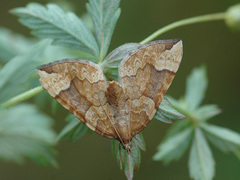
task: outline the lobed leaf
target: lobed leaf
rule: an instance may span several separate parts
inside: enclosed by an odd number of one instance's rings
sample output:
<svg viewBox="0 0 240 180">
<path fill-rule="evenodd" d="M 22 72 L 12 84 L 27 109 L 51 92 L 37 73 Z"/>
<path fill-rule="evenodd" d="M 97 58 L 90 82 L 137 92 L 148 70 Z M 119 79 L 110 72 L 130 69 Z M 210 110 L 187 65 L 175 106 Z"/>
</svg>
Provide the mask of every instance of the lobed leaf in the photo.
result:
<svg viewBox="0 0 240 180">
<path fill-rule="evenodd" d="M 51 128 L 52 122 L 50 118 L 38 112 L 34 106 L 30 105 L 17 105 L 9 109 L 0 109 L 0 157 L 2 160 L 15 162 L 20 163 L 24 162 L 24 157 L 28 157 L 37 163 L 45 165 L 46 164 L 57 166 L 56 161 L 54 157 L 55 152 L 51 146 L 55 144 L 55 133 Z"/>
<path fill-rule="evenodd" d="M 166 139 L 170 137 L 174 136 L 185 129 L 189 127 L 192 127 L 192 125 L 190 121 L 188 120 L 190 119 L 188 119 L 184 120 L 178 121 L 171 125 L 171 126 L 168 130 L 166 135 L 165 138 Z"/>
<path fill-rule="evenodd" d="M 229 129 L 213 125 L 207 124 L 202 124 L 201 126 L 206 133 L 207 138 L 209 139 L 212 144 L 213 144 L 219 149 L 224 152 L 237 152 L 240 148 L 240 134 Z"/>
<path fill-rule="evenodd" d="M 124 44 L 115 49 L 106 57 L 104 61 L 100 64 L 103 69 L 104 73 L 107 77 L 109 79 L 118 79 L 118 68 L 120 63 L 125 56 L 132 51 L 136 49 L 141 45 L 137 43 L 126 43 L 128 44 Z"/>
<path fill-rule="evenodd" d="M 132 140 L 132 143 L 131 154 L 128 154 L 127 152 L 117 140 L 113 140 L 112 143 L 112 151 L 114 156 L 117 160 L 117 162 L 120 168 L 121 169 L 123 170 L 127 178 L 127 179 L 131 180 L 133 177 L 134 171 L 138 170 L 141 160 L 141 154 L 140 149 L 146 150 L 145 149 L 145 144 L 143 138 L 144 137 L 140 134 L 139 136 L 135 136 Z"/>
<path fill-rule="evenodd" d="M 41 57 L 46 47 L 49 43 L 50 42 L 45 40 L 45 41 L 38 43 L 23 54 L 17 56 L 9 61 L 0 71 L 0 102 L 3 102 L 14 96 L 19 94 L 19 93 L 31 88 L 32 88 L 34 83 L 36 83 L 36 76 L 34 79 L 35 72 L 35 68 L 40 65 L 42 61 Z"/>
<path fill-rule="evenodd" d="M 124 162 L 125 162 L 123 167 L 125 175 L 126 176 L 128 180 L 132 180 L 133 179 L 134 169 L 134 162 L 133 158 L 130 154 L 126 153 L 126 152 L 125 150 L 124 157 Z"/>
<path fill-rule="evenodd" d="M 170 120 L 172 119 L 169 119 L 163 115 L 161 111 L 159 110 L 158 110 L 154 117 L 156 119 L 162 122 L 169 124 L 173 124 L 174 123 Z"/>
<path fill-rule="evenodd" d="M 212 104 L 214 105 L 206 105 L 202 106 L 195 110 L 197 111 L 194 112 L 194 116 L 200 121 L 206 121 L 217 115 L 221 113 L 221 110 L 217 107 L 219 106 Z"/>
<path fill-rule="evenodd" d="M 172 107 L 170 103 L 167 99 L 168 98 L 164 97 L 158 109 L 159 110 L 160 110 L 163 115 L 169 119 L 175 120 L 182 119 L 186 119 L 186 116 L 185 116 Z"/>
<path fill-rule="evenodd" d="M 171 106 L 170 102 L 168 101 L 166 97 L 164 97 L 159 107 L 158 106 L 158 110 L 154 117 L 156 119 L 161 121 L 165 123 L 172 124 L 173 124 L 172 120 L 185 119 L 186 117 Z"/>
<path fill-rule="evenodd" d="M 189 145 L 191 140 L 193 130 L 192 128 L 188 128 L 178 133 L 173 136 L 169 137 L 162 143 L 158 146 L 158 151 L 153 157 L 153 159 L 157 161 L 161 160 L 165 162 L 165 163 L 169 163 L 170 161 L 179 159 L 184 153 Z"/>
<path fill-rule="evenodd" d="M 199 67 L 201 68 L 195 68 L 187 79 L 186 89 L 185 98 L 187 105 L 189 111 L 192 111 L 198 108 L 204 98 L 207 87 L 208 81 L 207 82 L 206 67 L 204 66 Z"/>
<path fill-rule="evenodd" d="M 88 127 L 73 115 L 71 114 L 69 114 L 66 119 L 67 122 L 68 120 L 68 123 L 62 130 L 57 137 L 57 141 L 67 138 L 68 138 L 73 141 L 75 141 L 82 137 L 88 130 Z"/>
<path fill-rule="evenodd" d="M 191 148 L 189 160 L 189 163 L 190 177 L 194 179 L 195 180 L 212 180 L 215 172 L 215 164 L 214 160 L 212 156 L 212 153 L 209 147 L 205 137 L 201 129 L 197 128 L 195 131 L 195 137 Z"/>
<path fill-rule="evenodd" d="M 146 150 L 146 146 L 145 141 L 143 137 L 142 133 L 138 133 L 140 134 L 135 135 L 133 139 L 134 142 L 137 146 L 138 147 L 142 150 L 145 151 Z"/>
<path fill-rule="evenodd" d="M 113 32 L 117 21 L 120 15 L 120 7 L 119 9 L 120 0 L 90 0 L 86 7 L 92 19 L 94 25 L 94 29 L 99 49 L 100 49 L 100 55 L 101 59 L 103 59 L 107 53 L 110 43 Z"/>
<path fill-rule="evenodd" d="M 0 28 L 0 62 L 3 64 L 7 62 L 11 59 L 17 55 L 26 51 L 33 45 L 34 41 L 23 36 L 15 33 L 9 30 L 4 28 Z"/>
<path fill-rule="evenodd" d="M 165 95 L 165 96 L 170 104 L 171 104 L 172 107 L 174 107 L 174 109 L 177 109 L 182 112 L 186 112 L 187 108 L 187 106 L 185 100 L 181 98 L 178 100 L 177 100 L 171 96 L 167 95 Z"/>
<path fill-rule="evenodd" d="M 20 22 L 31 29 L 33 34 L 38 37 L 43 38 L 53 39 L 54 44 L 72 48 L 73 49 L 77 49 L 83 51 L 85 51 L 98 57 L 99 55 L 99 51 L 97 43 L 94 37 L 87 27 L 83 23 L 75 14 L 71 13 L 65 13 L 61 8 L 56 5 L 52 4 L 48 4 L 47 8 L 37 3 L 31 3 L 24 8 L 16 8 L 11 11 L 14 14 L 20 17 Z"/>
</svg>

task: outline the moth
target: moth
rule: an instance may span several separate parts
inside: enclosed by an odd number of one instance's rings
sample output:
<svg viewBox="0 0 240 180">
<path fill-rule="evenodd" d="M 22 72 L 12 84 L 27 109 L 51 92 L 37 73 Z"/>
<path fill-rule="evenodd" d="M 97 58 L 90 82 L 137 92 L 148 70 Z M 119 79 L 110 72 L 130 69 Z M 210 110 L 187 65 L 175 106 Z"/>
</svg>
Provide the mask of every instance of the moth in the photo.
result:
<svg viewBox="0 0 240 180">
<path fill-rule="evenodd" d="M 92 130 L 105 137 L 118 140 L 127 152 L 131 153 L 131 141 L 133 137 L 144 129 L 153 118 L 163 98 L 172 82 L 181 62 L 183 51 L 182 41 L 178 39 L 170 40 L 158 40 L 142 45 L 124 57 L 119 66 L 119 83 L 115 80 L 108 82 L 99 66 L 89 61 L 76 59 L 66 59 L 49 63 L 38 68 L 37 72 L 40 77 L 40 81 L 42 85 L 52 97 L 84 123 Z"/>
</svg>

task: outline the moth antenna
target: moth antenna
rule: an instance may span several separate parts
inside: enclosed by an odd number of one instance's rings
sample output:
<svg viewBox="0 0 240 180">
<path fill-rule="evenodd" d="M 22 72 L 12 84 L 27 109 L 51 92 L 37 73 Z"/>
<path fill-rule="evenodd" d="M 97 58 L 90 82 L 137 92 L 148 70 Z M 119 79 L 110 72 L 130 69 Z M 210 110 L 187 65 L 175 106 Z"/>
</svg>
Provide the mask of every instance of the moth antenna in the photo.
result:
<svg viewBox="0 0 240 180">
<path fill-rule="evenodd" d="M 102 106 L 104 110 L 105 113 L 110 121 L 112 125 L 120 140 L 123 145 L 123 141 L 115 126 L 111 119 L 107 113 L 104 107 L 105 106 Z"/>
<path fill-rule="evenodd" d="M 131 133 L 130 129 L 131 115 L 131 110 L 130 112 L 131 108 L 131 105 L 129 111 L 130 115 L 129 113 L 129 117 L 128 122 L 129 120 L 128 125 L 128 129 L 129 133 L 128 131 L 129 135 L 129 144 L 131 144 L 130 139 L 130 131 Z"/>
</svg>

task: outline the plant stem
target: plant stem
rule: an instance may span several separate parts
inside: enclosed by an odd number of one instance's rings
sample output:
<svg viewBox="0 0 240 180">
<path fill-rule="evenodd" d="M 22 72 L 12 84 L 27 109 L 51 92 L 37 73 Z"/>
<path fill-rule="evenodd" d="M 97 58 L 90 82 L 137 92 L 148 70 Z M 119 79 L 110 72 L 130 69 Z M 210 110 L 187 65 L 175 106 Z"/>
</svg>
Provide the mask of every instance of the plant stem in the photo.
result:
<svg viewBox="0 0 240 180">
<path fill-rule="evenodd" d="M 174 22 L 158 30 L 142 41 L 141 40 L 140 44 L 144 44 L 150 41 L 151 41 L 157 37 L 162 34 L 178 27 L 184 26 L 187 25 L 196 23 L 212 21 L 219 20 L 223 20 L 225 17 L 226 13 L 216 13 L 214 14 L 210 14 L 198 16 L 185 19 Z"/>
<path fill-rule="evenodd" d="M 18 103 L 28 99 L 36 95 L 41 93 L 42 92 L 46 90 L 41 86 L 37 86 L 39 87 L 36 87 L 30 90 L 16 96 L 10 99 L 1 105 L 1 107 L 6 108 L 8 108 Z"/>
</svg>

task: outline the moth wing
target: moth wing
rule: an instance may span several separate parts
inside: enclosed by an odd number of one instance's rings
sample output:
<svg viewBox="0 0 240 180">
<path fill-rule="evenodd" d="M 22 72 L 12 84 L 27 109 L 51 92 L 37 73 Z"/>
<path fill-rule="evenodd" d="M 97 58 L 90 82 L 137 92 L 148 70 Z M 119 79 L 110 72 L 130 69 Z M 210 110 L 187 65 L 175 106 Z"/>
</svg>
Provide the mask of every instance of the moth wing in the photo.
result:
<svg viewBox="0 0 240 180">
<path fill-rule="evenodd" d="M 166 40 L 154 41 L 146 44 L 140 47 L 136 50 L 129 54 L 121 63 L 119 69 L 119 78 L 124 92 L 128 97 L 126 104 L 129 112 L 128 117 L 130 131 L 129 132 L 131 137 L 140 132 L 145 128 L 148 123 L 154 116 L 164 96 L 172 82 L 173 79 L 177 71 L 181 61 L 183 52 L 182 47 L 182 41 L 178 39 L 174 40 Z"/>
<path fill-rule="evenodd" d="M 113 113 L 107 101 L 106 93 L 107 89 L 107 84 L 105 78 L 101 69 L 95 64 L 88 61 L 72 59 L 67 59 L 65 60 L 57 61 L 41 66 L 37 71 L 40 77 L 40 81 L 43 87 L 47 90 L 49 94 L 53 97 L 62 105 L 84 123 L 91 129 L 96 132 L 103 136 L 110 138 L 115 138 L 116 136 L 115 131 L 112 124 L 113 118 Z"/>
</svg>

